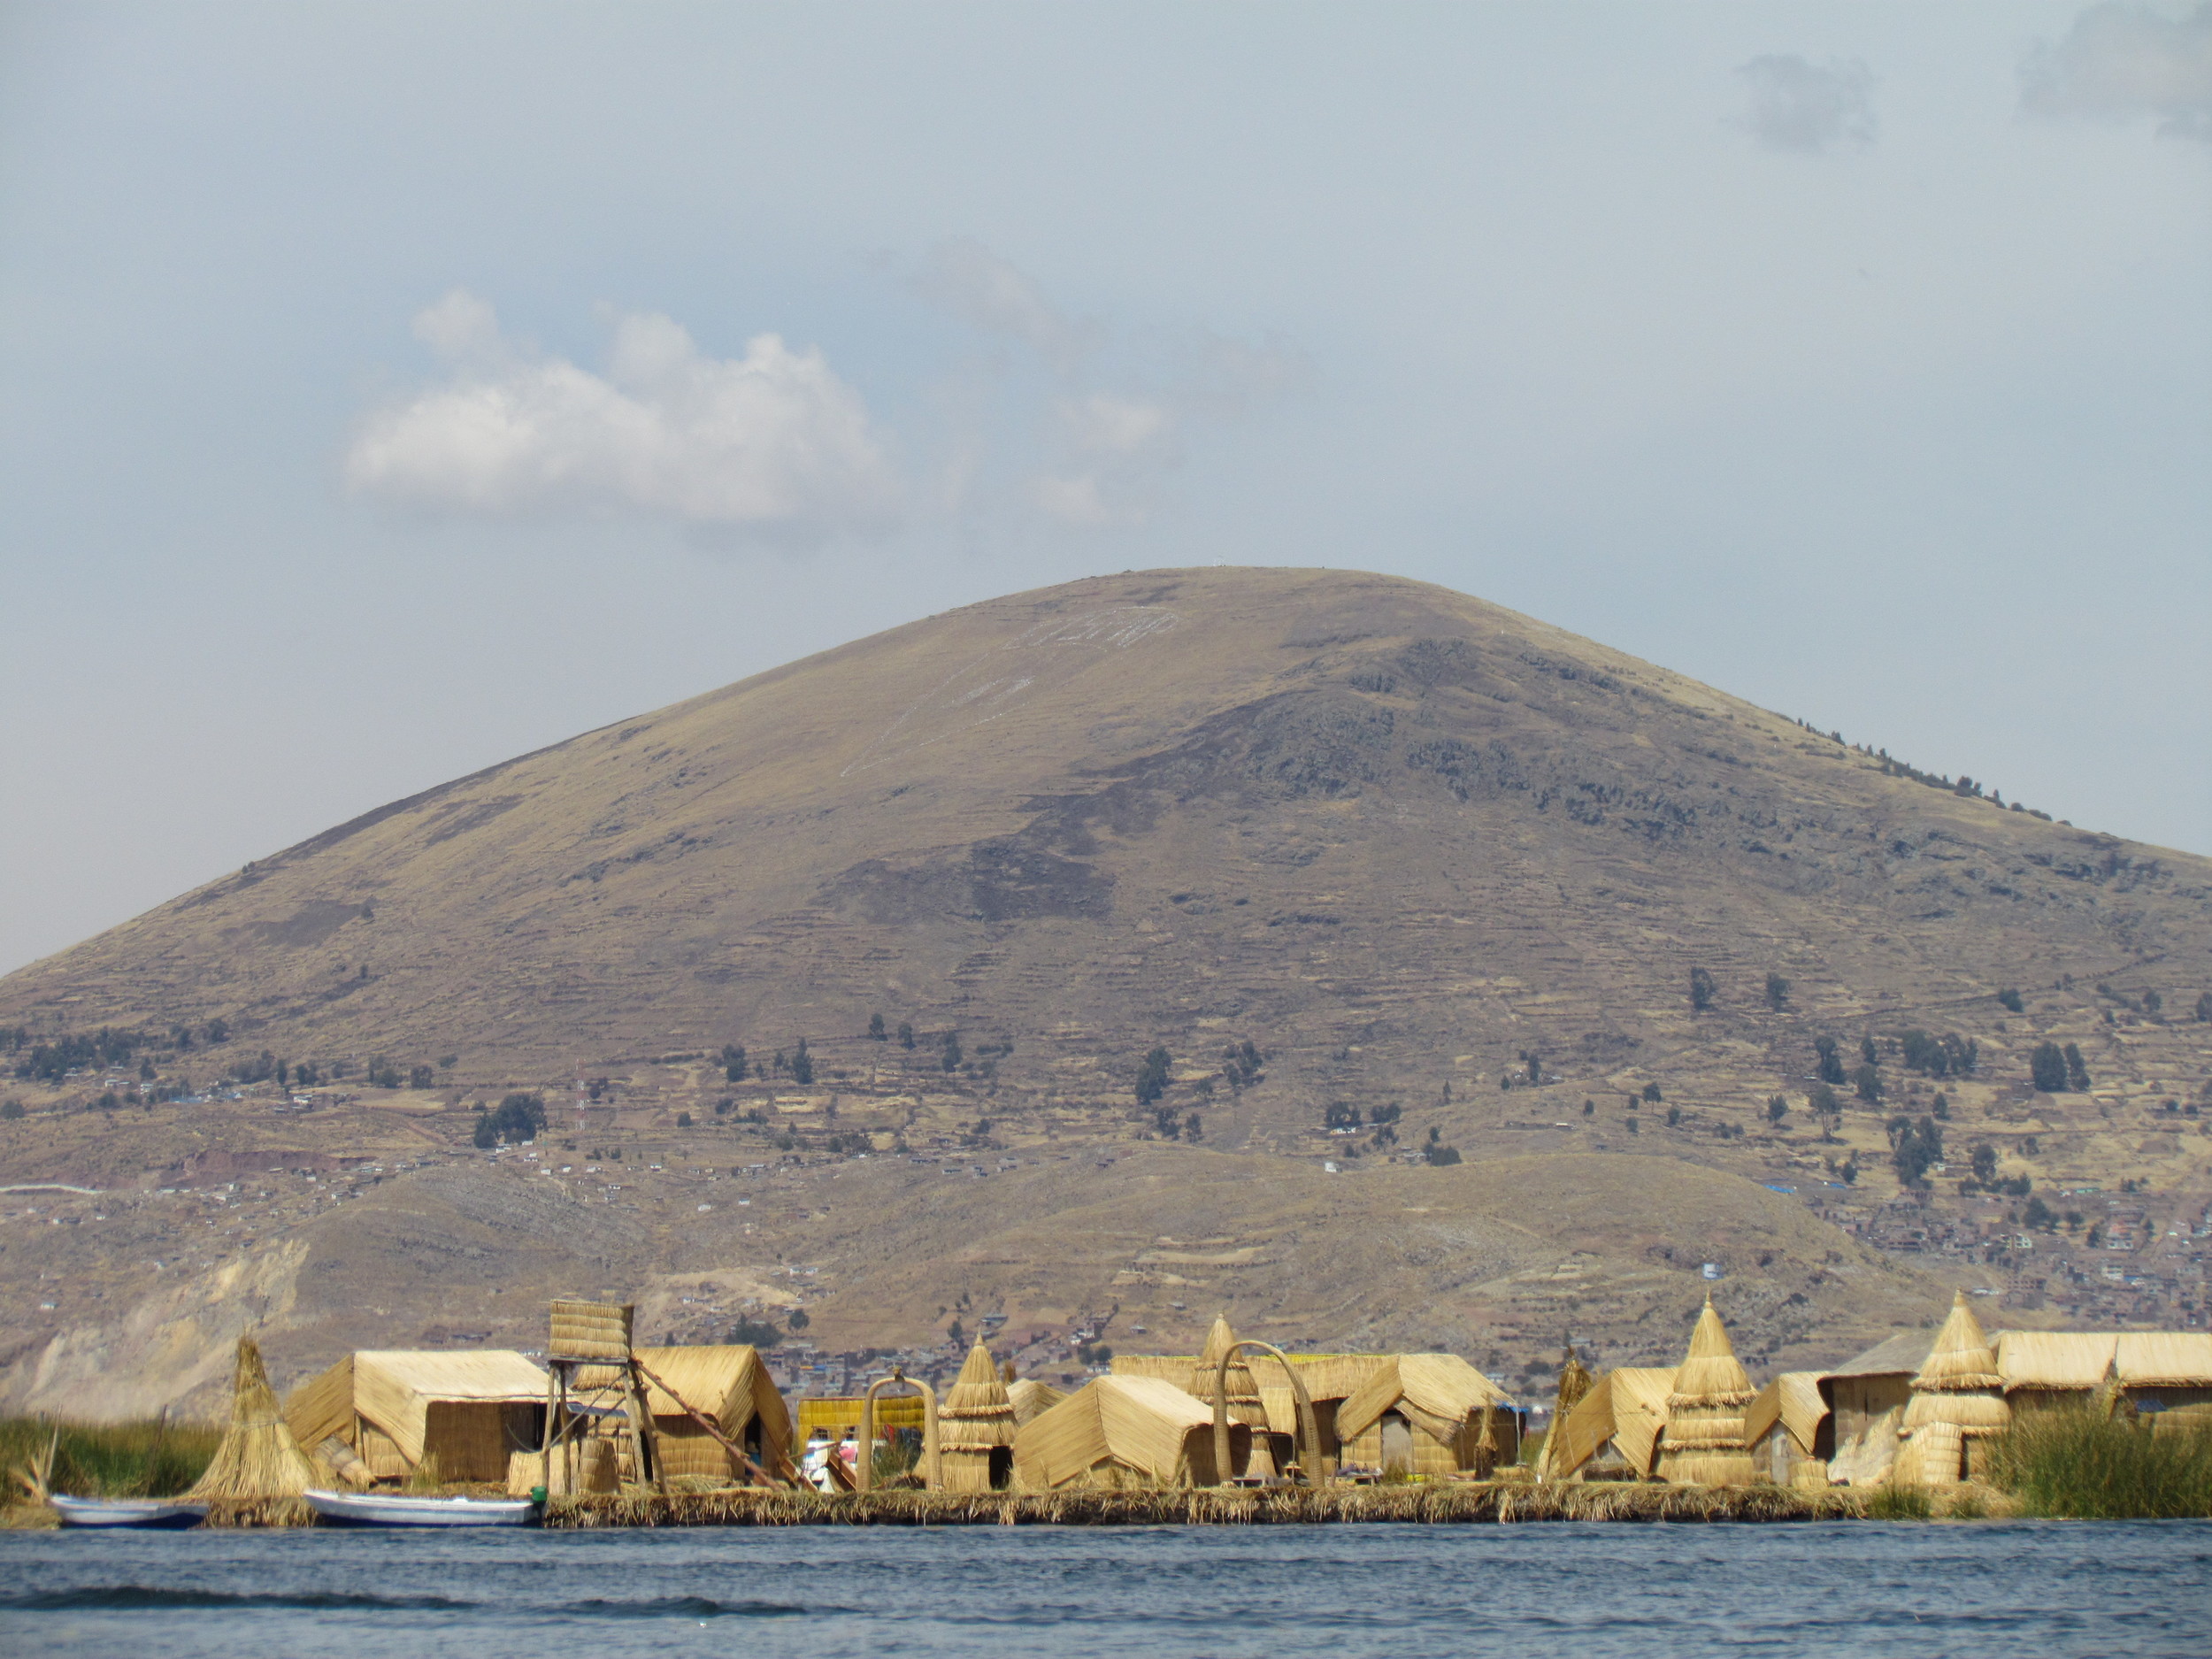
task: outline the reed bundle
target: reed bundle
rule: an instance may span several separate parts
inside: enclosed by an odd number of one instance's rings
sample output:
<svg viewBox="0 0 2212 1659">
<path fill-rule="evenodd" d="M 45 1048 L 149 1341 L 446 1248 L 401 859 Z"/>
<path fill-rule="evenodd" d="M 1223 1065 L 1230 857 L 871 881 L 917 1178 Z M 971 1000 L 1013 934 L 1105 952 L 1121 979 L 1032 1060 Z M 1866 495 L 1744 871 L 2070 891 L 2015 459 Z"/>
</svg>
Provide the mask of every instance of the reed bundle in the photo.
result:
<svg viewBox="0 0 2212 1659">
<path fill-rule="evenodd" d="M 545 1525 L 562 1529 L 723 1525 L 1071 1525 L 1440 1524 L 1569 1522 L 1791 1522 L 1853 1518 L 1864 1513 L 1864 1496 L 1843 1491 L 1808 1493 L 1766 1486 L 1713 1490 L 1632 1483 L 1539 1486 L 1525 1482 L 1453 1482 L 1369 1487 L 1114 1490 L 1079 1488 L 1046 1493 L 877 1492 L 854 1494 L 741 1489 L 659 1497 L 647 1494 L 553 1500 Z"/>
<path fill-rule="evenodd" d="M 326 1478 L 298 1445 L 280 1410 L 257 1344 L 250 1336 L 242 1336 L 238 1341 L 231 1422 L 205 1471 L 187 1495 L 196 1499 L 265 1499 L 294 1497 L 311 1487 L 326 1484 Z"/>
</svg>

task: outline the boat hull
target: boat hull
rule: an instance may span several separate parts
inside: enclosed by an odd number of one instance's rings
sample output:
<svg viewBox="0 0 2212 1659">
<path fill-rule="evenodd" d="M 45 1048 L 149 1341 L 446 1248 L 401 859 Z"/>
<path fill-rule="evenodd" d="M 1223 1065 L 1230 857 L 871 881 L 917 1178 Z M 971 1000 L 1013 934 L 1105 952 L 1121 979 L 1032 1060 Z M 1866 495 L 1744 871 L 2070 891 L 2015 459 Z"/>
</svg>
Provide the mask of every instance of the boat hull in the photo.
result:
<svg viewBox="0 0 2212 1659">
<path fill-rule="evenodd" d="M 541 1517 L 539 1506 L 526 1500 L 440 1499 L 310 1490 L 303 1495 L 325 1524 L 341 1526 L 504 1527 L 535 1525 Z"/>
<path fill-rule="evenodd" d="M 206 1504 L 163 1500 L 91 1499 L 55 1494 L 48 1500 L 65 1528 L 129 1528 L 145 1530 L 176 1530 L 199 1525 L 206 1519 Z"/>
</svg>

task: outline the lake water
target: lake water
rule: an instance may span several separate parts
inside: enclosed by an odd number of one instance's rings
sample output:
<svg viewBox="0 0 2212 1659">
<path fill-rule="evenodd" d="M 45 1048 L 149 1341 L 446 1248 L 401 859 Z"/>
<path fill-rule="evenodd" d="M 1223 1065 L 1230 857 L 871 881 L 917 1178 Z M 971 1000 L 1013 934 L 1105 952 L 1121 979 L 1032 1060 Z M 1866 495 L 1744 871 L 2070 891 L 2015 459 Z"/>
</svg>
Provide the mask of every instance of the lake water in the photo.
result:
<svg viewBox="0 0 2212 1659">
<path fill-rule="evenodd" d="M 588 1532 L 226 1532 L 0 1533 L 0 1653 L 288 1659 L 427 1655 L 459 1659 L 562 1652 L 870 1659 L 889 1655 L 1228 1656 L 1503 1655 L 1809 1655 L 1924 1658 L 2212 1655 L 2212 1524 L 1843 1524 L 1812 1525 L 1577 1525 L 1172 1528 L 720 1529 Z"/>
</svg>

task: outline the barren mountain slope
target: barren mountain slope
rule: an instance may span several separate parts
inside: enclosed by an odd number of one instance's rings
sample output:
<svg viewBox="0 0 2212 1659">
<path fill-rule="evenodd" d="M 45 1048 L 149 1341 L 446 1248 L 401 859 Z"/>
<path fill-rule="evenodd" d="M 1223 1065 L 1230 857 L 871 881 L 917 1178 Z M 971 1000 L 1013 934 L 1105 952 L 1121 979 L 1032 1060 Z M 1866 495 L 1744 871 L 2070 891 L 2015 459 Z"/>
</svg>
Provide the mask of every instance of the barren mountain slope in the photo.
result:
<svg viewBox="0 0 2212 1659">
<path fill-rule="evenodd" d="M 1669 1352 L 1714 1264 L 1750 1355 L 1819 1363 L 1967 1284 L 2001 1296 L 1999 1323 L 2201 1318 L 2211 1025 L 2191 1013 L 2212 982 L 2212 862 L 2075 829 L 1906 776 L 1883 759 L 1650 665 L 1446 589 L 1354 572 L 1211 569 L 1095 579 L 930 618 L 373 811 L 0 981 L 0 1019 L 22 1053 L 64 1033 L 142 1027 L 160 1078 L 236 1076 L 262 1051 L 344 1079 L 296 1112 L 265 1082 L 234 1099 L 87 1111 L 102 1092 L 133 1094 L 136 1067 L 9 1085 L 30 1116 L 0 1123 L 0 1181 L 83 1185 L 0 1213 L 0 1398 L 48 1404 L 199 1397 L 202 1349 L 257 1318 L 293 1371 L 356 1344 L 536 1339 L 551 1292 L 643 1295 L 654 1332 L 707 1336 L 737 1310 L 805 1304 L 829 1346 L 924 1341 L 954 1307 L 1067 1333 L 1104 1318 L 1123 1350 L 1192 1344 L 1217 1302 L 1257 1329 L 1322 1345 L 1444 1341 L 1514 1369 L 1540 1362 L 1570 1328 L 1611 1363 Z M 1970 1146 L 1989 1147 L 2001 1177 L 2181 1255 L 2155 1285 L 2105 1284 L 2079 1220 L 2028 1249 L 2019 1196 L 1958 1194 Z M 470 1152 L 470 1102 L 522 1087 L 557 1090 L 538 1162 Z M 1878 1094 L 1824 1125 L 1808 1112 L 1816 1037 L 1876 1053 Z M 1948 1164 L 1906 1188 L 1891 1164 L 1894 1115 L 1932 1118 L 1941 1089 Z M 1978 1045 L 1970 1074 L 1914 1072 L 1900 1040 L 1917 1027 Z M 2028 1087 L 2030 1050 L 2072 1041 L 2093 1081 L 2055 1095 Z M 375 1060 L 430 1068 L 428 1087 L 363 1088 Z M 1173 1060 L 1157 1101 L 1133 1097 L 1140 1062 L 1157 1044 Z M 815 1077 L 763 1062 L 807 1038 Z M 1399 1160 L 1431 1141 L 1464 1163 L 1408 1168 Z M 1712 976 L 1711 1006 L 1692 1008 L 1692 968 Z M 742 1082 L 720 1064 L 726 1043 L 749 1050 Z"/>
<path fill-rule="evenodd" d="M 871 1011 L 1029 1040 L 1001 1085 L 1040 1100 L 1121 1094 L 1122 1072 L 1156 1038 L 1181 1053 L 1217 1021 L 1297 1066 L 1354 1041 L 1376 1074 L 1441 1076 L 1455 1053 L 1486 1070 L 1526 1050 L 1617 1059 L 1682 1028 L 1689 966 L 1708 967 L 1730 1015 L 1755 1002 L 1767 971 L 1787 974 L 1797 1010 L 1852 1023 L 2073 975 L 2104 979 L 2164 960 L 2200 979 L 2212 936 L 2212 867 L 1882 774 L 1880 762 L 1692 682 L 1468 597 L 1399 580 L 1330 572 L 1206 569 L 1100 579 L 979 605 L 864 641 L 401 801 L 273 856 L 0 982 L 0 1020 L 42 1027 L 227 1019 L 236 1036 L 295 1057 L 460 1053 L 467 1077 L 545 1075 L 671 1048 L 856 1033 Z M 1107 1077 L 1049 1062 L 1096 1057 Z"/>
</svg>

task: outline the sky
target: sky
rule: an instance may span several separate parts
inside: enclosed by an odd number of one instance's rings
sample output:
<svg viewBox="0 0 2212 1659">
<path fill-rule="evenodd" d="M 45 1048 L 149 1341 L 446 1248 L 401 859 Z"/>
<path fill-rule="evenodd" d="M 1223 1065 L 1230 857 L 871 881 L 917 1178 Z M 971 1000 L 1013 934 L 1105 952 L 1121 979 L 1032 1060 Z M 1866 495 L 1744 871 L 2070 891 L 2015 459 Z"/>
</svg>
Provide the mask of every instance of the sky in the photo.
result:
<svg viewBox="0 0 2212 1659">
<path fill-rule="evenodd" d="M 2212 854 L 2212 4 L 217 4 L 0 3 L 0 972 L 373 806 L 569 735 L 950 606 L 1105 571 L 1217 563 L 1374 569 L 1472 592 L 2091 828 Z"/>
</svg>

